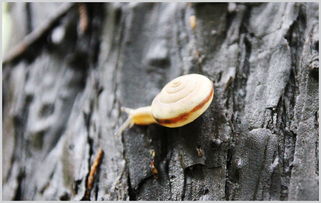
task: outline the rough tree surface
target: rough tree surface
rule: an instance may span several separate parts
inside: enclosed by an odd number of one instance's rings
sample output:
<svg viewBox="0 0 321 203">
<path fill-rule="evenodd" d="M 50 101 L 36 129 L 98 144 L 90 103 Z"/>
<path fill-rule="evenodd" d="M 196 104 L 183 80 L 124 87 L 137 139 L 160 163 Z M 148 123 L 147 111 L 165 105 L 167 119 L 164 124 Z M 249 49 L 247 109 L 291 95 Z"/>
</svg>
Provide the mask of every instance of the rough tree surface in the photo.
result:
<svg viewBox="0 0 321 203">
<path fill-rule="evenodd" d="M 61 3 L 11 3 L 10 7 L 13 29 L 9 50 L 30 34 L 49 24 L 48 29 L 36 37 L 20 55 L 3 62 L 3 200 L 233 200 L 318 200 L 319 184 L 318 97 L 319 39 L 317 3 L 161 3 L 138 3 L 74 4 L 55 20 L 51 19 L 67 4 Z M 135 126 L 125 131 L 122 136 L 114 136 L 114 132 L 127 117 L 119 110 L 122 106 L 134 108 L 149 105 L 154 97 L 167 82 L 176 77 L 188 73 L 200 73 L 209 77 L 215 84 L 214 99 L 209 109 L 197 120 L 183 127 L 171 129 L 157 125 Z M 100 148 L 104 151 L 103 159 L 95 174 L 92 189 L 87 183 L 90 169 Z M 158 173 L 152 173 L 153 163 Z M 195 25 L 191 16 L 195 16 Z"/>
</svg>

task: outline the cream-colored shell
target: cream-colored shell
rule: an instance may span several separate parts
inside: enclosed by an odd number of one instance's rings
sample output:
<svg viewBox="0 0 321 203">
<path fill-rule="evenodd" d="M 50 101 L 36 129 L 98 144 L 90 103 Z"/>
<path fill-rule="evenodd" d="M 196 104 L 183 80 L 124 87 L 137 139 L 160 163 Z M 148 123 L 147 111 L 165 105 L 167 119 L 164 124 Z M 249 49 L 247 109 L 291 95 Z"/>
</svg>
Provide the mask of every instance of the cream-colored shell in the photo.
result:
<svg viewBox="0 0 321 203">
<path fill-rule="evenodd" d="M 122 124 L 116 132 L 116 135 L 120 135 L 126 128 L 136 124 L 137 125 L 147 125 L 157 123 L 160 125 L 168 127 L 178 127 L 183 126 L 193 121 L 197 118 L 208 108 L 212 101 L 214 93 L 213 83 L 205 76 L 198 74 L 190 74 L 181 76 L 167 83 L 158 95 L 154 99 L 151 106 L 147 106 L 133 109 L 123 107 L 122 110 L 128 113 L 129 115 L 128 119 Z"/>
<path fill-rule="evenodd" d="M 184 119 L 176 123 L 162 123 L 162 125 L 169 127 L 179 127 L 191 122 L 201 115 L 209 106 L 213 98 L 213 83 L 206 77 L 202 75 L 198 74 L 189 74 L 178 77 L 166 84 L 159 94 L 155 97 L 153 101 L 151 106 L 151 110 L 153 117 L 157 120 L 162 120 L 171 119 L 186 115 Z"/>
</svg>

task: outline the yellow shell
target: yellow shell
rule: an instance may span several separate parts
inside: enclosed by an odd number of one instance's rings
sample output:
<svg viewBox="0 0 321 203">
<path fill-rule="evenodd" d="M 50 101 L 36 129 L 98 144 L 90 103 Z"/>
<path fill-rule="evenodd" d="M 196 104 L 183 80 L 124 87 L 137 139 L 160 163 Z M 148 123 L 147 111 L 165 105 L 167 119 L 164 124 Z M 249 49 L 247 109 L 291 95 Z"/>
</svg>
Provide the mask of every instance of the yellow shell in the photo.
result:
<svg viewBox="0 0 321 203">
<path fill-rule="evenodd" d="M 159 94 L 155 97 L 152 103 L 151 108 L 151 112 L 153 117 L 158 124 L 168 127 L 179 127 L 187 124 L 193 121 L 201 115 L 209 106 L 212 101 L 214 93 L 213 84 L 208 78 L 202 75 L 198 74 L 189 74 L 178 77 L 166 84 Z"/>
</svg>

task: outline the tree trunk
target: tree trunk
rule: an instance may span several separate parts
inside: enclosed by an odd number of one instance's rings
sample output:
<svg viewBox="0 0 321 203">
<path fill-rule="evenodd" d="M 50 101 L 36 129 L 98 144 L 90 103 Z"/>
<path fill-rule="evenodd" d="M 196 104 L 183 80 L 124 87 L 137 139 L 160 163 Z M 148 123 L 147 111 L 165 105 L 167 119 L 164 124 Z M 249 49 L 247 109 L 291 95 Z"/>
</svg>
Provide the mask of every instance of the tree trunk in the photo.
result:
<svg viewBox="0 0 321 203">
<path fill-rule="evenodd" d="M 317 3 L 108 3 L 71 4 L 54 3 L 11 3 L 9 7 L 12 23 L 10 50 L 17 45 L 19 49 L 5 54 L 3 70 L 3 200 L 318 200 L 319 161 L 318 154 L 318 102 L 319 8 Z M 176 77 L 188 73 L 199 73 L 209 77 L 214 83 L 215 92 L 213 101 L 208 110 L 194 122 L 180 128 L 168 128 L 157 125 L 135 126 L 124 131 L 120 137 L 113 134 L 126 118 L 120 107 L 135 108 L 150 105 L 153 98 L 167 82 Z M 101 162 L 96 158 L 101 148 L 104 153 Z M 23 40 L 25 47 L 19 44 Z"/>
</svg>

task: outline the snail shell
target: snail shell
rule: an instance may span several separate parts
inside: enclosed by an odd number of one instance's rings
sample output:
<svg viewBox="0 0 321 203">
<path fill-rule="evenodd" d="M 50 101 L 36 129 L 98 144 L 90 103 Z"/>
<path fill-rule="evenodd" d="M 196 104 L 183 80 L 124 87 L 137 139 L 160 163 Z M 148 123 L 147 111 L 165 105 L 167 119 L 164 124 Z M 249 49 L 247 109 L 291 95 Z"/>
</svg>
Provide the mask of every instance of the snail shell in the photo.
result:
<svg viewBox="0 0 321 203">
<path fill-rule="evenodd" d="M 212 101 L 214 93 L 213 83 L 205 76 L 198 74 L 189 74 L 178 77 L 166 84 L 158 95 L 154 99 L 151 106 L 142 107 L 137 109 L 122 108 L 130 115 L 125 122 L 119 129 L 117 134 L 119 134 L 126 128 L 135 124 L 140 125 L 148 125 L 154 123 L 171 128 L 183 126 L 193 121 L 201 115 L 208 108 Z"/>
<path fill-rule="evenodd" d="M 201 115 L 209 106 L 212 101 L 214 93 L 213 84 L 208 78 L 202 75 L 198 74 L 187 74 L 189 75 L 180 76 L 166 84 L 159 94 L 155 97 L 152 103 L 151 107 L 151 111 L 154 118 L 158 124 L 168 127 L 179 127 L 187 124 L 193 121 Z"/>
</svg>

